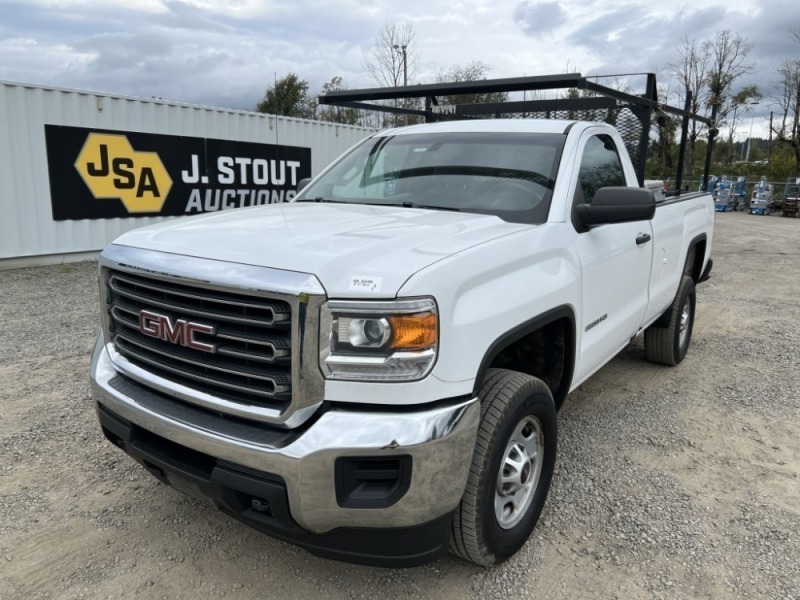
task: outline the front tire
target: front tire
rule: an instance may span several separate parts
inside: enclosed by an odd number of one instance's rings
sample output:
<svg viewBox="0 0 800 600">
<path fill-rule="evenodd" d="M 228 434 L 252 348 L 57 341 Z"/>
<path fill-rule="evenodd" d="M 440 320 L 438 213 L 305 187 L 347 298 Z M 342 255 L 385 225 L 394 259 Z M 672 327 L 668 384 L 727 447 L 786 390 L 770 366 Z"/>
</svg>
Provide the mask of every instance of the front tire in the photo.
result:
<svg viewBox="0 0 800 600">
<path fill-rule="evenodd" d="M 451 550 L 463 559 L 485 566 L 501 563 L 517 552 L 528 539 L 540 515 L 548 493 L 555 463 L 557 443 L 557 425 L 555 404 L 549 389 L 541 380 L 522 373 L 499 369 L 490 369 L 479 393 L 482 416 L 464 496 L 454 516 L 451 539 Z"/>
<path fill-rule="evenodd" d="M 681 362 L 687 353 L 691 338 L 695 314 L 696 302 L 695 284 L 692 278 L 684 275 L 670 310 L 669 323 L 664 327 L 653 324 L 645 330 L 644 337 L 645 352 L 647 360 L 657 363 L 672 366 L 676 365 Z"/>
</svg>

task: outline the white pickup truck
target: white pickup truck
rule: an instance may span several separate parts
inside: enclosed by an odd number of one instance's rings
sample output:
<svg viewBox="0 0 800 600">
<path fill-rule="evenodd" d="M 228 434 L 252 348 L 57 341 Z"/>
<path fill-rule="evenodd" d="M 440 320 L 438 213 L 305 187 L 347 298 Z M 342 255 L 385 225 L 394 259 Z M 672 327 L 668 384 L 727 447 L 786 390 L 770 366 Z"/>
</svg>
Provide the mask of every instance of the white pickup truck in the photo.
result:
<svg viewBox="0 0 800 600">
<path fill-rule="evenodd" d="M 651 191 L 640 187 L 619 133 L 607 124 L 576 121 L 499 119 L 435 123 L 379 132 L 359 144 L 312 181 L 289 203 L 206 215 L 144 228 L 121 236 L 100 255 L 103 331 L 92 354 L 91 375 L 98 416 L 105 435 L 162 481 L 213 504 L 242 521 L 321 556 L 374 565 L 411 566 L 434 560 L 449 551 L 481 565 L 497 564 L 513 555 L 528 539 L 545 503 L 556 459 L 558 409 L 570 393 L 641 333 L 647 359 L 669 365 L 679 364 L 688 350 L 695 313 L 695 284 L 709 277 L 714 208 L 710 194 L 690 194 L 656 202 Z"/>
</svg>

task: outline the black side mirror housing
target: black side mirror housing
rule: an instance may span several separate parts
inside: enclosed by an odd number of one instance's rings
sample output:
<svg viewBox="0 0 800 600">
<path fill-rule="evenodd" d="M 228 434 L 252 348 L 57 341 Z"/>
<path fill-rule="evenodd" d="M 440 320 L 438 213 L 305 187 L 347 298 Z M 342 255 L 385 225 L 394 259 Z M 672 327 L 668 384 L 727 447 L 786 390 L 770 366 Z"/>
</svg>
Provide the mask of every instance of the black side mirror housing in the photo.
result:
<svg viewBox="0 0 800 600">
<path fill-rule="evenodd" d="M 304 188 L 311 182 L 312 178 L 303 178 L 298 182 L 296 190 L 299 193 Z"/>
<path fill-rule="evenodd" d="M 576 227 L 581 231 L 586 231 L 594 226 L 606 224 L 651 220 L 655 214 L 656 204 L 654 194 L 649 189 L 630 187 L 606 187 L 598 189 L 591 204 L 578 204 L 575 208 Z"/>
</svg>

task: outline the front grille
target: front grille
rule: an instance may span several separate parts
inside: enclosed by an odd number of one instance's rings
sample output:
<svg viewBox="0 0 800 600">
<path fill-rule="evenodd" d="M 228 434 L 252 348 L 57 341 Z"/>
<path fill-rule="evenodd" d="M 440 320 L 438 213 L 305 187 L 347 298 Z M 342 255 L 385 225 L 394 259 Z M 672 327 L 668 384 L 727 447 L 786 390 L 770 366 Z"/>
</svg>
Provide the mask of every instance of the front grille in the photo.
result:
<svg viewBox="0 0 800 600">
<path fill-rule="evenodd" d="M 291 362 L 291 306 L 283 300 L 196 287 L 119 271 L 110 271 L 107 280 L 108 291 L 109 335 L 117 352 L 133 364 L 160 377 L 230 402 L 282 411 L 292 402 Z M 143 310 L 163 318 L 167 332 L 158 337 L 159 330 L 155 320 L 146 321 L 150 336 L 140 331 L 140 316 Z M 203 326 L 190 337 L 204 350 L 186 344 L 189 335 L 177 329 L 186 322 Z"/>
</svg>

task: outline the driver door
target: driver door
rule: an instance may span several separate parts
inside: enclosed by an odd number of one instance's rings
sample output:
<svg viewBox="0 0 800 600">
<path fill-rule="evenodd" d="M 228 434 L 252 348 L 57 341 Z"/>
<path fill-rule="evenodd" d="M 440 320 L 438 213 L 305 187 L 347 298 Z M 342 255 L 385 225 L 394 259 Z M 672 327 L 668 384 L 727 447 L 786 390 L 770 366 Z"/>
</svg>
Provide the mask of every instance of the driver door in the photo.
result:
<svg viewBox="0 0 800 600">
<path fill-rule="evenodd" d="M 652 255 L 652 230 L 650 221 L 602 224 L 581 233 L 578 227 L 573 229 L 575 244 L 581 265 L 582 279 L 582 311 L 579 324 L 580 342 L 579 362 L 576 368 L 576 382 L 585 379 L 625 345 L 637 332 L 643 323 L 648 302 L 648 292 Z M 626 175 L 615 140 L 607 134 L 587 134 L 579 150 L 580 164 L 576 182 L 573 206 L 581 202 L 590 204 L 597 190 L 603 187 L 628 185 Z"/>
</svg>

